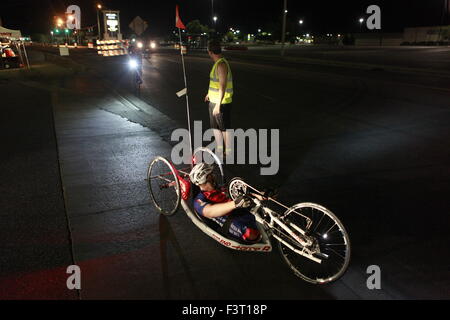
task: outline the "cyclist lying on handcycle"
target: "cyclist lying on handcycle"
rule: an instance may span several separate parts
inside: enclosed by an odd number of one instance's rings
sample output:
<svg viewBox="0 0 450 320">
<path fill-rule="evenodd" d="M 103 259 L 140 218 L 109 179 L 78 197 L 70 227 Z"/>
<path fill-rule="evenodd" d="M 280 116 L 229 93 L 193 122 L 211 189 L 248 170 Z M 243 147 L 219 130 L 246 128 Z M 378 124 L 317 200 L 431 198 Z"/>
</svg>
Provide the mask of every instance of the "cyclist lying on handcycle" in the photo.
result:
<svg viewBox="0 0 450 320">
<path fill-rule="evenodd" d="M 200 216 L 210 219 L 216 223 L 221 227 L 221 231 L 246 242 L 258 242 L 262 238 L 256 224 L 255 216 L 248 211 L 254 203 L 251 198 L 244 195 L 239 197 L 234 201 L 229 198 L 225 192 L 217 187 L 216 179 L 213 173 L 214 166 L 204 163 L 200 163 L 193 168 L 190 174 L 190 179 L 192 183 L 200 188 L 200 191 L 194 199 L 194 209 Z"/>
</svg>

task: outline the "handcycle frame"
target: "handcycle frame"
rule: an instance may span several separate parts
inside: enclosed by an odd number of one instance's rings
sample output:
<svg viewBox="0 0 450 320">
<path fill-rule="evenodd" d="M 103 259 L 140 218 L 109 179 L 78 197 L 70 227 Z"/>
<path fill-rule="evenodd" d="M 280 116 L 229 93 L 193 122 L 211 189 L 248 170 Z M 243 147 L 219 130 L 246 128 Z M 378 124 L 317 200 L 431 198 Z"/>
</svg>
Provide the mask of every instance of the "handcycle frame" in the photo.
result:
<svg viewBox="0 0 450 320">
<path fill-rule="evenodd" d="M 175 168 L 173 164 L 163 157 L 156 157 L 149 167 L 147 177 L 149 189 L 153 202 L 163 215 L 173 215 L 182 206 L 188 217 L 201 231 L 225 247 L 239 251 L 262 252 L 271 252 L 273 247 L 270 238 L 275 238 L 278 242 L 279 249 L 285 261 L 294 273 L 306 281 L 317 284 L 331 282 L 339 278 L 347 269 L 350 258 L 350 241 L 344 226 L 334 214 L 326 208 L 314 203 L 299 203 L 291 207 L 288 207 L 248 184 L 240 178 L 233 178 L 228 185 L 228 191 L 232 200 L 241 195 L 245 195 L 252 198 L 254 205 L 249 211 L 254 215 L 262 238 L 258 243 L 247 243 L 226 235 L 210 226 L 213 222 L 198 215 L 190 204 L 193 196 L 189 179 L 189 174 L 192 167 L 180 169 Z M 330 275 L 305 275 L 297 266 L 299 262 L 292 262 L 291 253 L 295 256 L 300 256 L 314 265 L 322 265 L 324 260 L 331 262 L 339 257 L 343 259 L 343 263 L 339 264 L 338 270 Z M 154 188 L 160 191 L 174 187 L 176 196 L 176 201 L 172 203 L 171 210 L 164 210 L 158 203 L 153 192 L 152 183 L 156 179 L 162 180 L 164 184 L 159 184 Z M 225 182 L 223 167 L 217 156 L 210 150 L 206 148 L 199 148 L 193 154 L 193 164 L 196 164 L 196 153 L 205 152 L 214 158 L 213 160 L 220 170 L 221 182 Z M 164 172 L 153 176 L 153 166 L 160 161 L 164 163 Z M 342 234 L 341 243 L 327 243 L 321 239 L 336 238 L 337 231 Z M 287 211 L 282 214 L 269 208 L 266 202 L 277 205 Z M 325 216 L 332 222 L 331 228 L 328 221 L 322 230 L 317 230 Z M 315 227 L 314 213 L 313 209 L 323 214 Z M 328 246 L 344 246 L 343 252 L 339 252 Z M 328 263 L 319 269 L 328 271 Z M 312 211 L 311 218 L 307 216 L 308 209 Z M 305 214 L 301 214 L 302 209 L 306 210 Z M 164 203 L 171 201 L 160 201 Z M 300 262 L 302 265 L 306 262 Z"/>
<path fill-rule="evenodd" d="M 255 204 L 254 208 L 250 211 L 256 218 L 258 228 L 262 236 L 262 240 L 255 244 L 247 244 L 239 242 L 231 237 L 228 237 L 210 227 L 195 211 L 189 203 L 194 195 L 190 195 L 189 199 L 181 199 L 176 209 L 181 205 L 189 218 L 200 230 L 222 245 L 233 250 L 259 252 L 271 252 L 273 247 L 269 237 L 272 236 L 296 253 L 320 264 L 322 260 L 316 257 L 306 248 L 312 244 L 307 238 L 302 237 L 306 235 L 306 231 L 301 229 L 294 225 L 293 227 L 300 235 L 293 232 L 290 227 L 280 220 L 280 214 L 264 206 L 260 200 L 254 199 Z M 170 165 L 176 176 L 181 189 L 181 185 L 188 183 L 189 175 L 188 168 L 178 169 L 170 162 L 166 159 L 162 158 Z M 275 233 L 270 231 L 279 227 L 286 233 L 298 242 L 303 248 L 303 250 L 298 250 L 284 240 Z M 205 152 L 211 155 L 220 169 L 223 179 L 224 175 L 220 161 L 216 155 L 206 148 L 198 148 L 194 153 L 194 157 L 199 152 Z M 268 200 L 287 210 L 285 215 L 295 211 L 274 199 L 269 197 Z M 239 182 L 247 188 L 252 190 L 252 192 L 262 196 L 262 192 L 242 181 Z M 311 222 L 309 218 L 296 211 L 295 213 L 303 217 L 308 221 L 307 225 L 309 226 Z M 168 187 L 173 187 L 175 182 L 169 182 Z M 238 180 L 234 180 L 230 183 L 236 182 Z M 148 177 L 151 179 L 156 177 Z M 162 176 L 158 178 L 164 179 Z"/>
<path fill-rule="evenodd" d="M 206 223 L 203 218 L 198 215 L 190 204 L 194 195 L 190 194 L 188 199 L 183 199 L 181 194 L 177 195 L 180 199 L 175 212 L 179 207 L 181 205 L 188 217 L 194 224 L 197 227 L 204 233 L 222 245 L 228 248 L 239 251 L 262 252 L 272 252 L 272 245 L 268 235 L 259 223 L 257 225 L 262 236 L 262 240 L 255 244 L 248 244 L 242 243 L 215 230 Z M 168 187 L 174 186 L 174 183 L 180 186 L 178 190 L 182 189 L 183 184 L 188 183 L 189 172 L 190 168 L 177 169 L 171 162 L 159 156 L 159 160 L 163 159 L 170 165 L 178 180 L 177 182 L 173 182 L 166 180 L 169 184 Z M 218 157 L 207 148 L 199 148 L 194 151 L 193 159 L 198 152 L 205 152 L 213 157 L 220 170 L 222 181 L 224 180 L 224 173 L 223 168 Z M 148 176 L 148 179 L 157 178 Z M 158 177 L 164 180 L 164 177 Z"/>
</svg>

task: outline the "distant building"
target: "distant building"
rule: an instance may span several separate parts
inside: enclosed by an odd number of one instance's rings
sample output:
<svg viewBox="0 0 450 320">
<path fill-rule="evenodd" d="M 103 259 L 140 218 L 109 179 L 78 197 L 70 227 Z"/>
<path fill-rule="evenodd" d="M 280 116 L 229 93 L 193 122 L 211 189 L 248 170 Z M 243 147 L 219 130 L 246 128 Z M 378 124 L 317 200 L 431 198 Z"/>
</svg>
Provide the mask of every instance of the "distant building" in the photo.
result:
<svg viewBox="0 0 450 320">
<path fill-rule="evenodd" d="M 450 42 L 450 25 L 446 26 L 432 26 L 424 27 L 404 28 L 404 42 L 410 44 L 421 43 L 444 42 Z"/>
<path fill-rule="evenodd" d="M 397 46 L 401 45 L 404 41 L 404 33 L 390 33 L 374 32 L 372 33 L 365 33 L 355 34 L 355 45 L 358 46 Z"/>
</svg>

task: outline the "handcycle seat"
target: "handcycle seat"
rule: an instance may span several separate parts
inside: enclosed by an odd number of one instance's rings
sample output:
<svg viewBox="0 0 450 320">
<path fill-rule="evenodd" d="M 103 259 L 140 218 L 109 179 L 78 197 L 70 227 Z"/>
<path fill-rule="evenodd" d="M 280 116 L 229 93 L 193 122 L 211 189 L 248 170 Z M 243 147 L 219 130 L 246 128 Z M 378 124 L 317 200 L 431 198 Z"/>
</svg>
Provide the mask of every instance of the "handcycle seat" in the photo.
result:
<svg viewBox="0 0 450 320">
<path fill-rule="evenodd" d="M 244 245 L 249 245 L 261 242 L 263 242 L 262 239 L 260 241 L 256 242 L 245 241 L 245 240 L 238 238 L 225 231 L 222 226 L 221 226 L 217 223 L 211 219 L 202 216 L 196 212 L 194 208 L 193 208 L 192 212 L 196 215 L 195 216 L 210 228 L 221 235 L 238 243 Z M 191 203 L 191 207 L 193 207 L 192 202 Z"/>
</svg>

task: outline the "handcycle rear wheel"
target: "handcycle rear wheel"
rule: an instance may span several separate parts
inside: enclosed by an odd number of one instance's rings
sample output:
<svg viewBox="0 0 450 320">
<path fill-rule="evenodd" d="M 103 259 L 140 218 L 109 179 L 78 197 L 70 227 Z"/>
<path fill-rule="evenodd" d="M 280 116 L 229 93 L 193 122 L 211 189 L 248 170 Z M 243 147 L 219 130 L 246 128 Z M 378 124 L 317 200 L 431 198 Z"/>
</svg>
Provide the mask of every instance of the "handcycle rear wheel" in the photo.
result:
<svg viewBox="0 0 450 320">
<path fill-rule="evenodd" d="M 179 207 L 181 199 L 180 184 L 175 170 L 170 162 L 162 157 L 156 157 L 149 166 L 147 178 L 148 186 L 151 198 L 156 208 L 159 210 L 161 214 L 168 216 L 175 214 Z"/>
<path fill-rule="evenodd" d="M 313 248 L 308 248 L 315 252 L 314 256 L 323 260 L 320 264 L 296 253 L 281 242 L 278 243 L 281 254 L 284 260 L 297 276 L 308 282 L 315 284 L 323 284 L 335 281 L 343 275 L 347 269 L 349 264 L 351 251 L 350 244 L 350 240 L 348 234 L 340 220 L 329 210 L 317 204 L 311 203 L 299 203 L 290 208 L 283 216 L 283 222 L 291 226 L 294 225 L 306 231 L 308 236 L 314 241 Z M 308 225 L 307 221 L 303 216 L 310 218 L 312 223 Z M 284 240 L 289 241 L 288 237 L 284 236 Z M 299 250 L 303 249 L 297 245 Z M 290 244 L 296 246 L 292 242 Z"/>
</svg>

